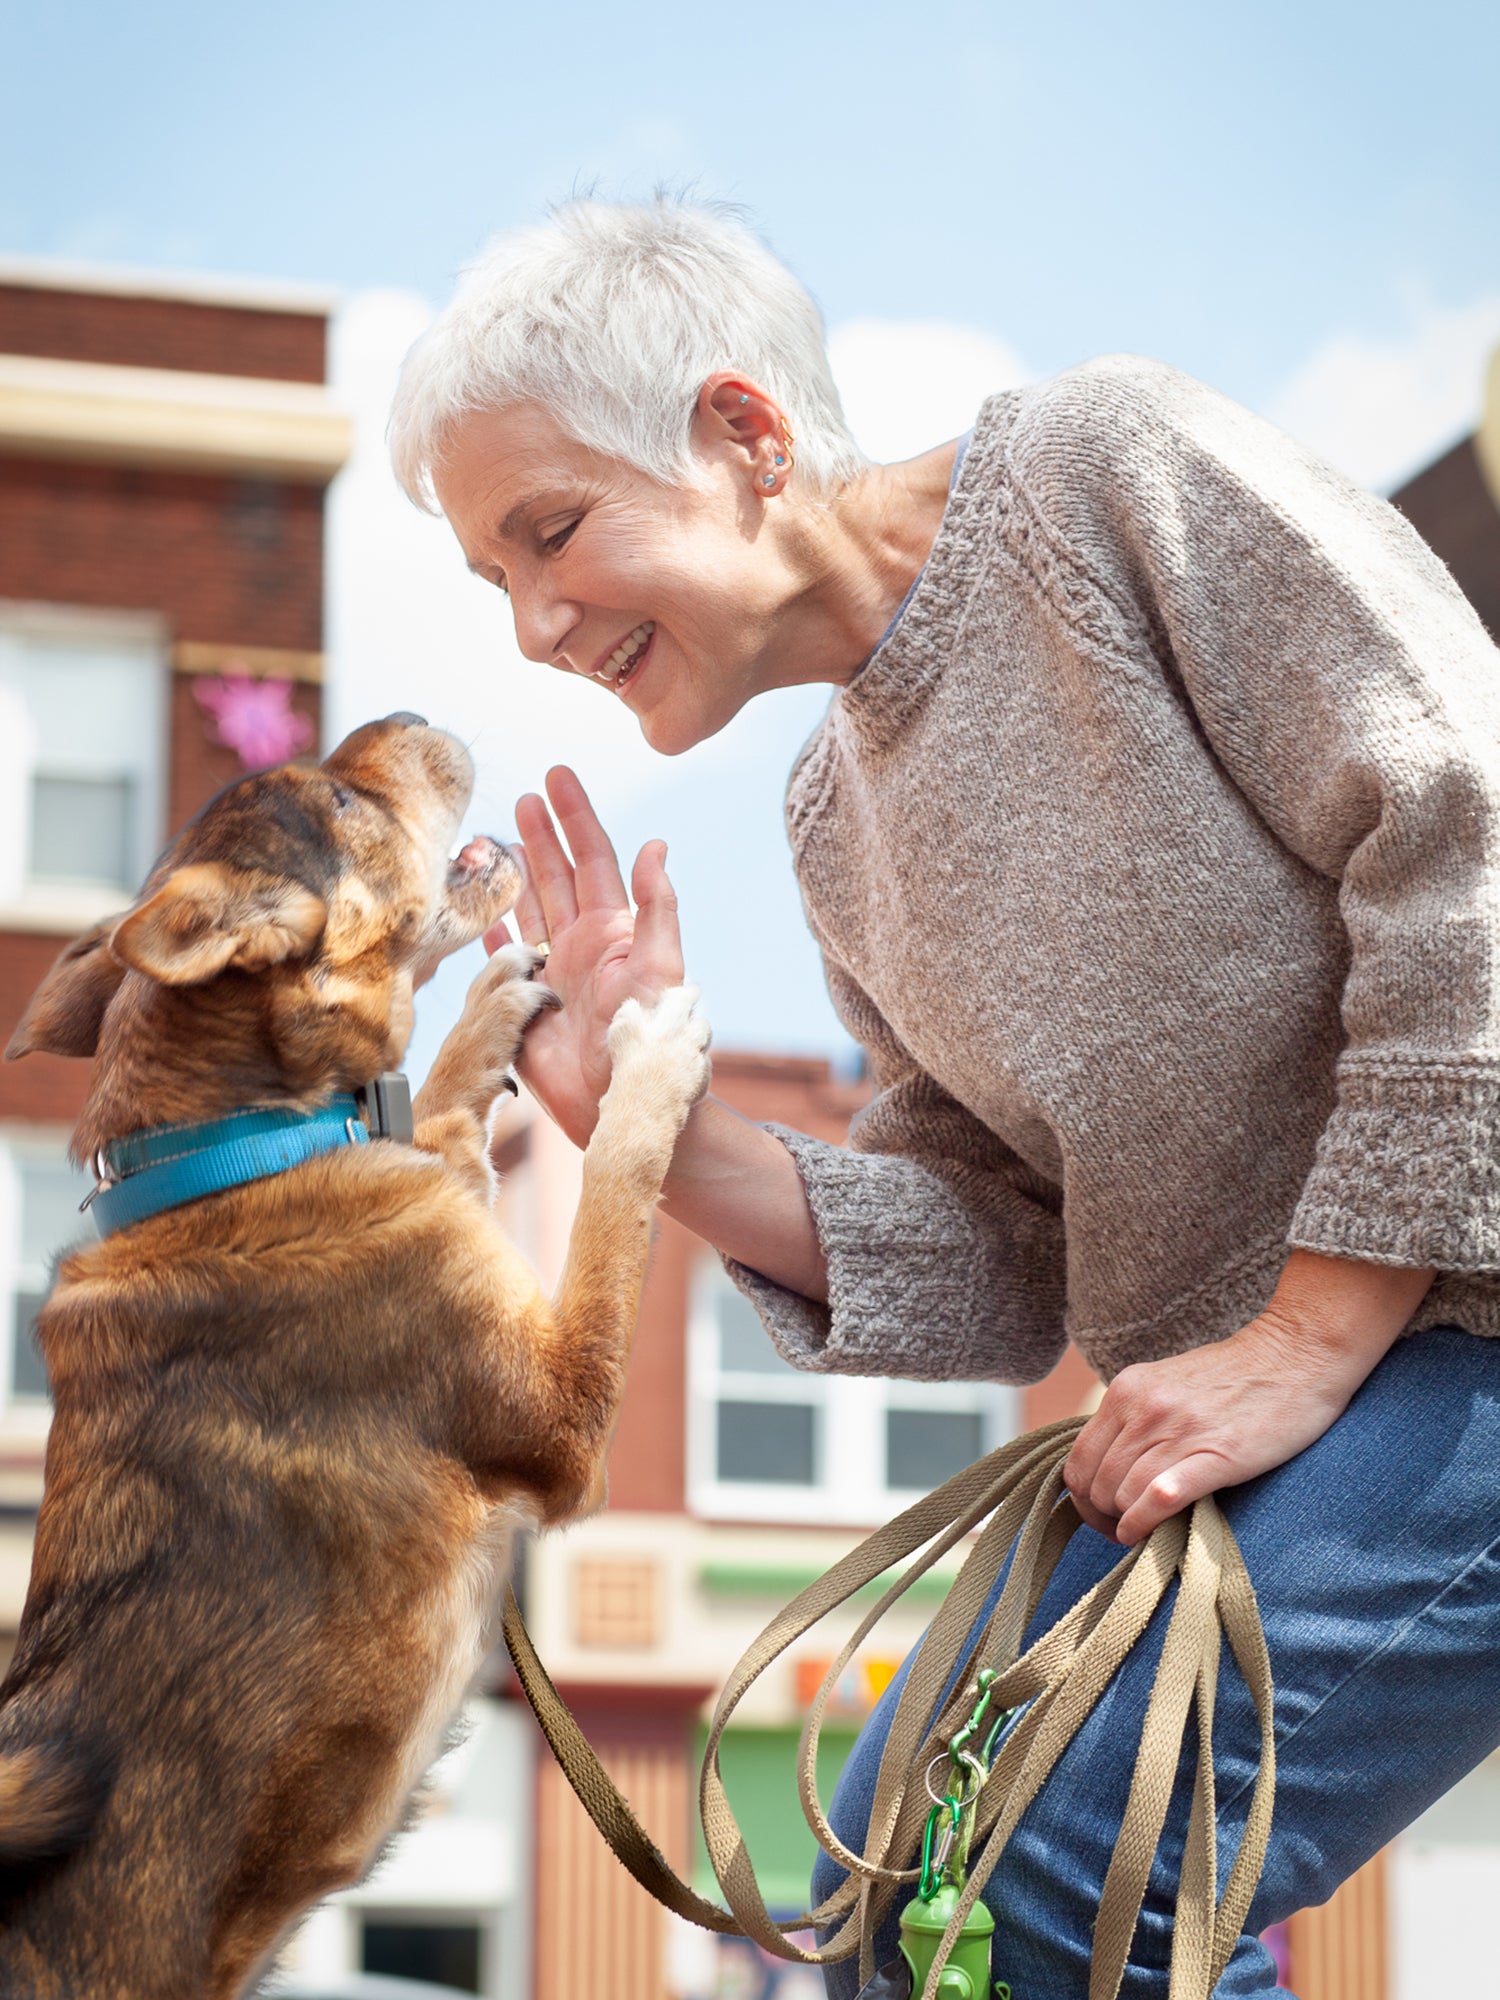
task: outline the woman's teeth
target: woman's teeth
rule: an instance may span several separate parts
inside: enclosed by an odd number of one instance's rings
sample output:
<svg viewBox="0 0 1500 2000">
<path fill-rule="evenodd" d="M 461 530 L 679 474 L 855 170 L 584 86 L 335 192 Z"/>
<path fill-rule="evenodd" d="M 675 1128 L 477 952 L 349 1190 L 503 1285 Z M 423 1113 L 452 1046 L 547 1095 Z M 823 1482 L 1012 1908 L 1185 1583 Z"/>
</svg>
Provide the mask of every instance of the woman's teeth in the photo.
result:
<svg viewBox="0 0 1500 2000">
<path fill-rule="evenodd" d="M 637 626 L 614 652 L 593 677 L 607 685 L 618 686 L 629 675 L 655 630 L 654 621 L 648 620 Z"/>
</svg>

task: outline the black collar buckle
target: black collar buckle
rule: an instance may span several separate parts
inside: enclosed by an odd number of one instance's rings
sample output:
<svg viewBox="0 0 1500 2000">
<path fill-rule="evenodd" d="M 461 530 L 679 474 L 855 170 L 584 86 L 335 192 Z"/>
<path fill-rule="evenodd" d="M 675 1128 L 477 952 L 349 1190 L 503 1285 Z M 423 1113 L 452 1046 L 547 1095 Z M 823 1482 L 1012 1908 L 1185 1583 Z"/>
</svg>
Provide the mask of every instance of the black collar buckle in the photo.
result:
<svg viewBox="0 0 1500 2000">
<path fill-rule="evenodd" d="M 401 1144 L 414 1144 L 414 1126 L 410 1088 L 404 1072 L 383 1072 L 357 1089 L 354 1095 L 371 1139 L 389 1139 Z"/>
</svg>

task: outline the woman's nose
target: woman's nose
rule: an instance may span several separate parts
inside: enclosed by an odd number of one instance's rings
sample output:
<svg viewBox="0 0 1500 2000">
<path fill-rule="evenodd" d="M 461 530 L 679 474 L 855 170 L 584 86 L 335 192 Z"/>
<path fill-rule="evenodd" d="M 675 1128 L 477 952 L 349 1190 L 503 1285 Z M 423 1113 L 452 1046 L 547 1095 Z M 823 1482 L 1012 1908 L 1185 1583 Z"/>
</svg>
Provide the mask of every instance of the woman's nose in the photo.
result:
<svg viewBox="0 0 1500 2000">
<path fill-rule="evenodd" d="M 518 648 L 526 658 L 541 664 L 558 665 L 557 655 L 578 620 L 578 608 L 564 601 L 547 602 L 528 593 L 523 595 L 513 590 L 511 600 Z"/>
</svg>

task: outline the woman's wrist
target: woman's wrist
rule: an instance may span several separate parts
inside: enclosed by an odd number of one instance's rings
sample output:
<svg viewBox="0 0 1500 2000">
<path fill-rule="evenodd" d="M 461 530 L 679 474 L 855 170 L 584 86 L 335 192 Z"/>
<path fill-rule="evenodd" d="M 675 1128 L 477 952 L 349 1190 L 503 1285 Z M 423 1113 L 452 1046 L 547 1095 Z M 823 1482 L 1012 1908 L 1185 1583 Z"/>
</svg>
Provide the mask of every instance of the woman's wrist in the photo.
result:
<svg viewBox="0 0 1500 2000">
<path fill-rule="evenodd" d="M 1331 1362 L 1343 1361 L 1367 1373 L 1398 1338 L 1433 1282 L 1435 1271 L 1330 1256 L 1302 1249 L 1293 1249 L 1270 1301 L 1257 1322 L 1308 1358 L 1322 1354 Z"/>
<path fill-rule="evenodd" d="M 680 1135 L 663 1191 L 662 1209 L 715 1248 L 789 1290 L 820 1301 L 827 1301 L 827 1268 L 800 1173 L 788 1150 L 775 1136 L 711 1095 L 695 1105 Z"/>
</svg>

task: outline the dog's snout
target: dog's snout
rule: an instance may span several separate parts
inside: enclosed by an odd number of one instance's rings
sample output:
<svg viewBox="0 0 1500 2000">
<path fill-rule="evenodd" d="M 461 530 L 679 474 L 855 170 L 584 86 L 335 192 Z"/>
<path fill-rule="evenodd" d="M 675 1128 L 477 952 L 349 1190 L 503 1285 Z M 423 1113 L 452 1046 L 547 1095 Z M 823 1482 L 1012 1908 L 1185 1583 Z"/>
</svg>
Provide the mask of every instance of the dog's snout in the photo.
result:
<svg viewBox="0 0 1500 2000">
<path fill-rule="evenodd" d="M 387 724 L 405 727 L 428 727 L 427 718 L 410 711 L 397 711 L 385 718 Z"/>
</svg>

